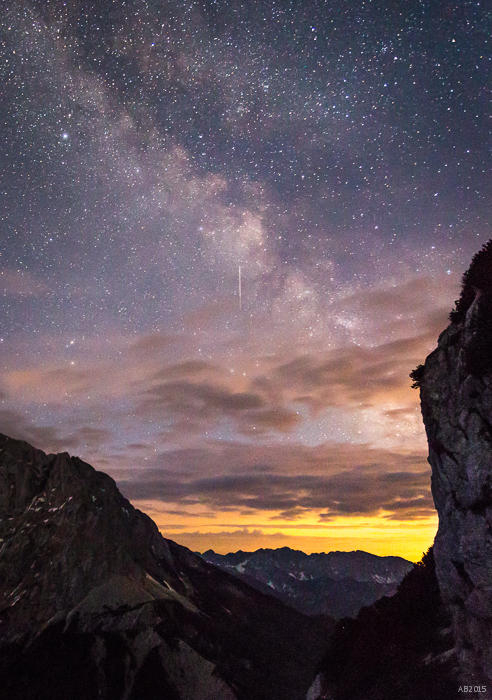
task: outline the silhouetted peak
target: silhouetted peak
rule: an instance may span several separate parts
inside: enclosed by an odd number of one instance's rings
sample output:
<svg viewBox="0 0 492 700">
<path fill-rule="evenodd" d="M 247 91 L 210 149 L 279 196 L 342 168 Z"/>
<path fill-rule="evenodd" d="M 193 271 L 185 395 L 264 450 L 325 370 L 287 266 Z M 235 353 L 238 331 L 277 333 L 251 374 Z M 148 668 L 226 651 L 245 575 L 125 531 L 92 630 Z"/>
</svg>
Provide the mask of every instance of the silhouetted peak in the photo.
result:
<svg viewBox="0 0 492 700">
<path fill-rule="evenodd" d="M 88 700 L 103 696 L 134 699 L 165 696 L 177 700 L 206 697 L 233 700 L 241 698 L 303 699 L 321 653 L 322 625 L 221 571 L 183 547 L 161 536 L 155 523 L 123 497 L 112 478 L 67 453 L 48 455 L 24 442 L 0 436 L 0 441 L 0 628 L 0 688 L 9 700 L 61 700 L 73 697 Z"/>
</svg>

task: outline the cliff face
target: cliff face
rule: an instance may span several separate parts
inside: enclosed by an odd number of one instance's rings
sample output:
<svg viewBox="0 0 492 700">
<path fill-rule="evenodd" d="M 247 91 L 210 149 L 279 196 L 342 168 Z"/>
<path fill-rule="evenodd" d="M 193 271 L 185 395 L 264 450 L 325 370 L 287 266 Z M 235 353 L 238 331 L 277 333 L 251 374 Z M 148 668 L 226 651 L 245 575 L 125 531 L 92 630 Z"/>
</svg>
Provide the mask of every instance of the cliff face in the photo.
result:
<svg viewBox="0 0 492 700">
<path fill-rule="evenodd" d="M 439 518 L 439 527 L 434 546 L 437 575 L 443 599 L 451 608 L 456 647 L 463 683 L 492 686 L 492 382 L 492 247 L 489 243 L 474 259 L 464 278 L 463 291 L 456 310 L 451 314 L 452 322 L 439 338 L 437 349 L 428 357 L 423 367 L 417 369 L 413 376 L 420 388 L 422 411 L 429 444 L 429 459 L 432 469 L 432 491 Z"/>
</svg>

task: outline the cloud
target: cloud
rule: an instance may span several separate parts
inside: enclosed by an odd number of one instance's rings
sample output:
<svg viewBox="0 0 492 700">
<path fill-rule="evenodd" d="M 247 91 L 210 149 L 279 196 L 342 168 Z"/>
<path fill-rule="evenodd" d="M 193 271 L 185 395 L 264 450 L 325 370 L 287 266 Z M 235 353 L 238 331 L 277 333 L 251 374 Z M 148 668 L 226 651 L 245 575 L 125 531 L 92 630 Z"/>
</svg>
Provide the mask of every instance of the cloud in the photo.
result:
<svg viewBox="0 0 492 700">
<path fill-rule="evenodd" d="M 108 379 L 111 374 L 105 373 L 102 366 L 84 367 L 71 366 L 65 360 L 65 366 L 45 367 L 41 366 L 23 369 L 13 370 L 4 375 L 4 384 L 10 396 L 19 400 L 24 396 L 31 403 L 39 402 L 41 403 L 60 404 L 68 397 L 89 394 L 93 388 L 100 392 L 103 386 L 108 384 Z"/>
<path fill-rule="evenodd" d="M 299 422 L 300 418 L 296 411 L 283 406 L 271 405 L 259 392 L 245 391 L 237 391 L 223 384 L 213 384 L 199 379 L 202 374 L 221 374 L 218 370 L 206 363 L 196 362 L 188 362 L 161 370 L 157 376 L 162 377 L 183 376 L 180 380 L 172 381 L 156 384 L 145 390 L 137 402 L 137 410 L 140 416 L 159 416 L 171 422 L 175 430 L 197 431 L 205 429 L 205 426 L 213 427 L 224 421 L 231 422 L 239 433 L 248 435 L 272 432 L 283 432 L 288 431 Z M 222 376 L 227 376 L 223 369 Z"/>
<path fill-rule="evenodd" d="M 156 333 L 152 333 L 143 335 L 131 344 L 128 351 L 130 355 L 135 355 L 140 358 L 143 356 L 159 354 L 162 351 L 168 351 L 176 341 L 176 337 L 171 335 Z"/>
<path fill-rule="evenodd" d="M 275 518 L 280 513 L 284 518 L 293 519 L 310 512 L 317 512 L 321 520 L 342 515 L 375 515 L 384 512 L 397 518 L 399 512 L 406 513 L 413 507 L 432 512 L 429 469 L 424 466 L 424 457 L 416 454 L 403 455 L 382 450 L 371 450 L 364 446 L 340 446 L 327 444 L 314 449 L 297 445 L 256 448 L 251 456 L 249 446 L 238 443 L 220 449 L 180 450 L 162 454 L 155 459 L 161 466 L 119 479 L 119 485 L 128 497 L 138 500 L 154 500 L 189 507 L 199 504 L 215 511 L 239 510 L 244 513 L 255 511 L 270 512 Z M 252 468 L 256 462 L 260 465 L 259 469 Z M 218 467 L 227 470 L 221 474 Z"/>
<path fill-rule="evenodd" d="M 242 420 L 238 428 L 239 432 L 246 435 L 256 435 L 273 431 L 288 433 L 296 426 L 300 424 L 302 418 L 296 411 L 277 406 L 261 410 L 248 412 L 247 416 L 242 416 Z"/>
<path fill-rule="evenodd" d="M 273 368 L 270 375 L 255 379 L 255 387 L 267 387 L 278 395 L 307 405 L 315 412 L 327 407 L 359 407 L 381 406 L 397 398 L 408 410 L 408 404 L 415 404 L 415 398 L 410 390 L 409 373 L 423 353 L 423 349 L 429 342 L 430 334 L 426 333 L 417 336 L 399 339 L 371 347 L 350 346 L 342 347 L 323 353 L 307 353 L 293 358 Z"/>
<path fill-rule="evenodd" d="M 212 376 L 220 373 L 220 369 L 212 364 L 201 360 L 194 359 L 185 361 L 175 364 L 168 365 L 157 373 L 154 377 L 155 380 L 170 380 L 176 378 L 192 378 L 202 376 Z"/>
<path fill-rule="evenodd" d="M 68 367 L 65 352 L 51 356 L 49 363 L 7 373 L 4 379 L 10 398 L 22 399 L 27 409 L 35 402 L 68 406 L 75 396 L 80 407 L 78 424 L 76 413 L 44 427 L 24 419 L 21 413 L 0 415 L 7 431 L 51 451 L 74 449 L 96 457 L 118 479 L 127 496 L 142 501 L 156 502 L 177 513 L 206 507 L 208 512 L 266 513 L 273 521 L 297 521 L 311 513 L 322 522 L 332 522 L 341 516 L 382 516 L 389 521 L 411 520 L 431 517 L 433 510 L 423 452 L 407 453 L 401 444 L 394 450 L 374 450 L 365 445 L 342 445 L 326 442 L 310 447 L 299 442 L 325 419 L 325 410 L 333 409 L 333 422 L 347 415 L 360 428 L 362 411 L 369 411 L 367 434 L 377 432 L 376 418 L 384 422 L 387 434 L 395 434 L 400 425 L 420 424 L 416 394 L 410 390 L 408 374 L 435 341 L 435 328 L 442 314 L 422 312 L 423 323 L 413 328 L 400 326 L 394 339 L 369 333 L 365 346 L 347 342 L 346 335 L 336 336 L 331 348 L 322 343 L 286 342 L 271 353 L 263 352 L 264 329 L 260 328 L 254 345 L 215 336 L 210 330 L 218 318 L 212 303 L 188 318 L 185 332 L 178 334 L 156 332 L 119 340 L 117 362 L 108 360 L 99 347 L 93 352 L 82 344 L 69 347 L 72 354 L 78 348 L 76 367 Z M 361 308 L 376 317 L 379 304 L 389 320 L 401 309 L 412 286 L 405 283 L 401 295 L 398 286 L 390 302 L 381 290 L 349 296 L 345 312 L 357 314 Z M 130 430 L 118 449 L 107 450 L 115 435 L 106 425 L 94 426 L 87 421 L 88 395 L 98 398 L 100 412 L 117 421 L 121 400 Z M 289 278 L 288 289 L 310 316 L 323 301 L 318 294 L 310 294 L 305 277 Z M 416 298 L 422 300 L 430 288 L 428 282 L 416 283 Z M 190 338 L 199 333 L 201 354 L 190 351 Z M 207 435 L 229 435 L 231 442 L 212 441 Z M 145 442 L 141 440 L 142 425 L 150 426 Z M 328 420 L 325 434 L 336 436 Z M 293 314 L 292 326 L 295 331 L 300 318 Z M 230 307 L 219 305 L 219 317 Z M 178 449 L 185 444 L 197 449 Z"/>
<path fill-rule="evenodd" d="M 387 446 L 401 442 L 400 449 L 405 449 L 419 432 L 423 434 L 417 409 L 418 395 L 410 389 L 409 371 L 417 364 L 430 337 L 429 332 L 364 347 L 353 344 L 320 350 L 315 344 L 299 354 L 299 344 L 290 344 L 270 354 L 259 355 L 249 346 L 233 352 L 225 347 L 201 354 L 186 351 L 188 332 L 184 335 L 148 333 L 136 338 L 119 337 L 112 341 L 118 356 L 108 360 L 104 343 L 96 344 L 89 339 L 64 340 L 57 350 L 52 340 L 53 349 L 47 362 L 5 372 L 2 382 L 11 399 L 28 410 L 34 405 L 50 405 L 50 411 L 60 411 L 58 423 L 65 434 L 71 434 L 72 426 L 67 431 L 67 416 L 88 412 L 97 403 L 99 411 L 121 424 L 132 423 L 131 431 L 146 426 L 148 445 L 159 449 L 165 441 L 169 445 L 200 444 L 204 436 L 227 435 L 265 441 L 283 436 L 321 442 L 330 434 L 336 439 L 355 437 L 361 442 L 381 440 Z M 141 442 L 136 433 L 128 442 Z"/>
<path fill-rule="evenodd" d="M 260 408 L 264 405 L 262 398 L 257 394 L 242 392 L 234 392 L 225 388 L 205 383 L 193 383 L 184 381 L 163 383 L 149 390 L 148 404 L 144 402 L 143 406 L 154 406 L 155 401 L 159 407 L 167 405 L 177 409 L 193 410 L 195 407 L 199 410 L 209 410 L 230 413 Z"/>
</svg>

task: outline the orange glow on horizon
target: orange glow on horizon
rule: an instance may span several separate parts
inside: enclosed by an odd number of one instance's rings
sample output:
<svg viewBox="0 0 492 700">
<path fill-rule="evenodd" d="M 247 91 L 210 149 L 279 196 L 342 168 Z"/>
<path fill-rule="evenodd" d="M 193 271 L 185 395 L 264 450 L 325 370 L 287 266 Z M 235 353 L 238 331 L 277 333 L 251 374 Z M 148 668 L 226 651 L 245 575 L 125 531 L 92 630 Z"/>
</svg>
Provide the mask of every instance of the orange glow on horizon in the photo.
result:
<svg viewBox="0 0 492 700">
<path fill-rule="evenodd" d="M 426 517 L 402 520 L 389 520 L 383 513 L 369 516 L 337 516 L 325 523 L 320 523 L 316 516 L 306 517 L 293 521 L 271 519 L 271 513 L 257 513 L 253 516 L 234 512 L 201 515 L 196 511 L 190 519 L 190 511 L 181 514 L 161 512 L 157 503 L 136 503 L 137 506 L 153 518 L 164 536 L 194 551 L 203 552 L 210 549 L 222 554 L 237 550 L 252 551 L 261 548 L 273 548 L 288 547 L 310 553 L 318 552 L 362 550 L 381 556 L 400 556 L 411 561 L 419 561 L 426 550 L 432 545 L 437 528 L 437 514 Z"/>
</svg>

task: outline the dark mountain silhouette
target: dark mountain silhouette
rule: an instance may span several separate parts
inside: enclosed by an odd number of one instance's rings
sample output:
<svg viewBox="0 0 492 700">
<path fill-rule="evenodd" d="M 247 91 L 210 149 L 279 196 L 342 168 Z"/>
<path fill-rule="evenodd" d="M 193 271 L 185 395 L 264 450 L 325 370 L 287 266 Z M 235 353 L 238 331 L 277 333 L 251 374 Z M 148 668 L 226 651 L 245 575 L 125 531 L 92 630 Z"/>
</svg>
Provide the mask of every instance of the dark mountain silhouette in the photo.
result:
<svg viewBox="0 0 492 700">
<path fill-rule="evenodd" d="M 487 693 L 481 692 L 476 696 L 492 698 L 492 239 L 473 258 L 470 267 L 463 277 L 463 287 L 449 326 L 440 336 L 436 350 L 429 355 L 419 371 L 419 381 L 422 412 L 429 445 L 429 459 L 432 469 L 432 491 L 439 518 L 439 526 L 434 545 L 437 575 L 444 601 L 450 606 L 463 685 L 487 686 Z"/>
<path fill-rule="evenodd" d="M 450 615 L 442 602 L 434 568 L 433 554 L 431 549 L 402 581 L 396 594 L 390 598 L 384 598 L 370 607 L 362 609 L 356 620 L 345 619 L 339 622 L 318 676 L 308 695 L 309 700 L 423 700 L 451 700 L 458 697 L 458 685 Z"/>
<path fill-rule="evenodd" d="M 394 594 L 402 578 L 412 567 L 412 563 L 399 557 L 379 557 L 362 551 L 319 553 L 308 555 L 303 552 L 284 547 L 279 549 L 260 549 L 253 552 L 238 552 L 221 555 L 209 550 L 202 555 L 205 560 L 233 574 L 263 592 L 269 593 L 303 613 L 310 615 L 328 615 L 336 618 L 355 617 L 361 608 L 371 604 L 383 596 Z"/>
<path fill-rule="evenodd" d="M 135 508 L 122 496 L 111 478 L 69 454 L 47 455 L 25 443 L 1 435 L 0 442 L 0 685 L 3 697 L 13 700 L 83 700 L 102 699 L 141 700 L 163 698 L 170 700 L 304 698 L 329 633 L 324 623 L 304 616 L 221 571 L 183 547 L 162 537 L 153 521 Z"/>
</svg>

